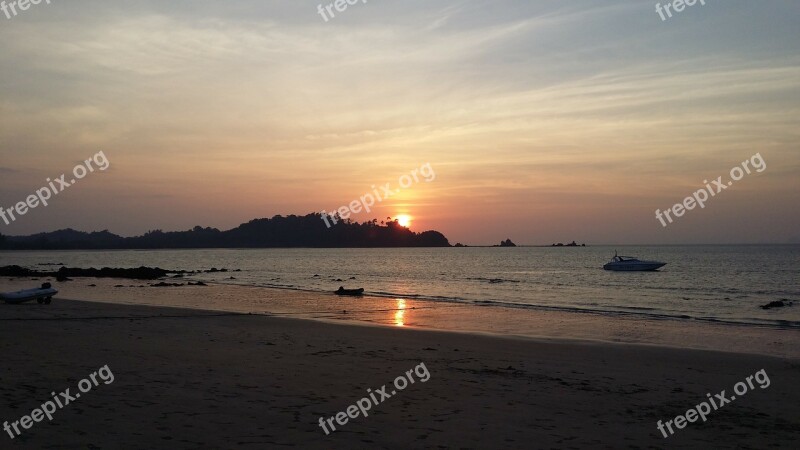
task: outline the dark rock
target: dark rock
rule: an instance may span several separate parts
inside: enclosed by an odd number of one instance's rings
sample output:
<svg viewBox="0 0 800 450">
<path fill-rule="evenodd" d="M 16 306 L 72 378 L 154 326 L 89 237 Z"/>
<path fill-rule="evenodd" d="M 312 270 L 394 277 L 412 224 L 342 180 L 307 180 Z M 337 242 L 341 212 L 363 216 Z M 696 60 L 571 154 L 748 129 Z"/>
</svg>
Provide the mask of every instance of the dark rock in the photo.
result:
<svg viewBox="0 0 800 450">
<path fill-rule="evenodd" d="M 773 301 L 767 304 L 763 305 L 759 307 L 766 310 L 768 309 L 781 307 L 792 306 L 793 302 L 783 299 L 779 300 Z"/>
<path fill-rule="evenodd" d="M 62 267 L 58 270 L 57 275 L 75 277 L 113 278 L 152 280 L 165 277 L 169 273 L 165 269 L 145 267 L 144 266 L 137 268 L 111 268 L 105 267 L 101 269 L 90 268 L 88 269 Z"/>
<path fill-rule="evenodd" d="M 8 266 L 0 267 L 0 276 L 21 277 L 27 277 L 40 274 L 39 272 L 30 270 L 17 265 Z"/>
<path fill-rule="evenodd" d="M 516 243 L 515 245 L 510 239 L 508 239 L 504 241 L 501 241 L 500 246 L 501 247 L 516 247 Z"/>
<path fill-rule="evenodd" d="M 580 246 L 583 247 L 587 246 L 584 244 L 586 243 L 578 245 L 575 241 L 570 242 L 572 243 L 565 244 L 561 243 L 555 244 L 555 243 L 550 246 L 555 247 L 576 247 Z"/>
<path fill-rule="evenodd" d="M 68 278 L 84 277 L 93 278 L 117 278 L 130 279 L 153 280 L 165 277 L 169 273 L 176 273 L 173 271 L 169 271 L 159 268 L 142 267 L 136 268 L 111 268 L 105 267 L 101 269 L 89 268 L 89 269 L 61 267 L 57 272 L 45 272 L 27 269 L 16 265 L 0 267 L 0 276 L 24 277 L 35 276 L 45 277 Z"/>
</svg>

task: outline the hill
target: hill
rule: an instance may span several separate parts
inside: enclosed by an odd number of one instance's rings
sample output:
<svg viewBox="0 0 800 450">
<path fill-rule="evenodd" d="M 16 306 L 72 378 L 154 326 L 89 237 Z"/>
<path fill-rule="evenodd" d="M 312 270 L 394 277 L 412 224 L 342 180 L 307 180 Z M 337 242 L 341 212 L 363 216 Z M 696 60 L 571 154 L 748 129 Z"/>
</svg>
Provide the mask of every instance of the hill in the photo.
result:
<svg viewBox="0 0 800 450">
<path fill-rule="evenodd" d="M 0 249 L 13 250 L 109 249 L 159 249 L 182 248 L 292 248 L 296 247 L 317 248 L 378 247 L 450 247 L 448 239 L 439 231 L 428 231 L 417 233 L 399 225 L 396 220 L 381 224 L 374 220 L 361 223 L 343 219 L 328 229 L 318 212 L 303 216 L 277 216 L 267 219 L 255 219 L 230 230 L 225 231 L 197 226 L 190 230 L 166 232 L 159 230 L 150 231 L 141 236 L 124 237 L 111 233 L 107 230 L 90 233 L 67 229 L 24 236 L 0 236 Z"/>
</svg>

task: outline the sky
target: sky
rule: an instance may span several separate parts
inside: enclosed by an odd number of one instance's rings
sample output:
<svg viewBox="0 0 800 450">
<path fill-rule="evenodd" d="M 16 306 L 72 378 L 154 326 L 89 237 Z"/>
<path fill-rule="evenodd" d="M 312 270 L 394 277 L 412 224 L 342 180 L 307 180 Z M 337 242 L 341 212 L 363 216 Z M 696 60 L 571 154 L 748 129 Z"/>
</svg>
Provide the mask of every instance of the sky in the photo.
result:
<svg viewBox="0 0 800 450">
<path fill-rule="evenodd" d="M 184 231 L 197 225 L 229 229 L 253 218 L 336 210 L 388 183 L 397 189 L 400 177 L 428 164 L 436 178 L 416 182 L 350 218 L 359 221 L 409 215 L 412 231 L 439 230 L 453 243 L 492 244 L 508 238 L 521 245 L 576 241 L 594 244 L 800 243 L 800 2 L 793 0 L 706 0 L 662 20 L 653 1 L 374 0 L 358 2 L 326 21 L 318 11 L 319 1 L 51 1 L 0 20 L 0 207 L 10 209 L 64 173 L 71 180 L 74 166 L 102 151 L 109 163 L 107 170 L 96 170 L 41 204 L 0 227 L 1 234 L 18 235 L 68 228 L 90 231 L 107 229 L 127 237 L 155 229 Z M 718 178 L 759 153 L 767 168 L 750 173 L 664 227 L 655 216 Z"/>
</svg>

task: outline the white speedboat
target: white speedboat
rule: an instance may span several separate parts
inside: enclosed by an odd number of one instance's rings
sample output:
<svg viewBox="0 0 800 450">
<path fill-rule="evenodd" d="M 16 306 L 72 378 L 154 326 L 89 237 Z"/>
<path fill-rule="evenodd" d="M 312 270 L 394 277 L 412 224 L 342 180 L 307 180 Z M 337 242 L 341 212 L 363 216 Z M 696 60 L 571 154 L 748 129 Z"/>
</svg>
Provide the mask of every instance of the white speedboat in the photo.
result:
<svg viewBox="0 0 800 450">
<path fill-rule="evenodd" d="M 666 263 L 655 261 L 642 261 L 634 257 L 624 256 L 618 256 L 615 251 L 615 255 L 610 262 L 606 263 L 603 267 L 605 270 L 620 271 L 651 271 L 656 270 L 666 265 Z"/>
</svg>

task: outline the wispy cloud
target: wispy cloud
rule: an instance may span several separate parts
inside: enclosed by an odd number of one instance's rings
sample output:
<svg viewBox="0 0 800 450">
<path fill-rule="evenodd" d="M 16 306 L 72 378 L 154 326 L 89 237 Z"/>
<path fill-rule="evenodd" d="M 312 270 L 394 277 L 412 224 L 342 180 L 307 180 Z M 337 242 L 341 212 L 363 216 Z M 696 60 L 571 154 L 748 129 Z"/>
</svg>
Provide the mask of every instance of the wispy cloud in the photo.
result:
<svg viewBox="0 0 800 450">
<path fill-rule="evenodd" d="M 81 195 L 96 194 L 97 204 L 78 217 L 96 228 L 112 228 L 117 217 L 120 232 L 138 232 L 151 228 L 184 228 L 208 217 L 216 227 L 234 226 L 237 219 L 280 213 L 300 213 L 340 203 L 372 184 L 429 161 L 437 168 L 438 181 L 404 202 L 421 208 L 413 214 L 440 219 L 414 222 L 445 230 L 462 241 L 478 235 L 462 205 L 478 199 L 490 208 L 499 227 L 529 216 L 573 217 L 568 205 L 596 201 L 634 224 L 639 216 L 625 202 L 656 203 L 737 159 L 763 149 L 776 164 L 761 192 L 778 204 L 789 204 L 798 187 L 790 169 L 798 167 L 796 124 L 800 118 L 800 60 L 796 55 L 798 10 L 786 2 L 717 2 L 663 23 L 649 4 L 631 0 L 562 2 L 518 0 L 488 0 L 371 2 L 325 24 L 316 13 L 316 3 L 244 0 L 232 2 L 90 2 L 82 0 L 39 8 L 0 27 L 0 86 L 5 94 L 0 102 L 0 156 L 5 167 L 36 168 L 36 173 L 62 173 L 74 161 L 103 149 L 113 161 L 113 186 L 93 180 L 82 187 Z M 704 239 L 725 216 L 693 229 L 691 220 L 666 238 L 656 226 L 648 238 L 660 242 Z M 772 233 L 785 234 L 792 225 L 776 206 Z M 61 219 L 46 211 L 30 227 L 48 229 Z M 17 176 L 3 180 L 5 193 L 28 190 Z M 586 212 L 585 234 L 599 233 Z M 742 209 L 764 200 L 742 198 Z M 557 232 L 555 221 L 537 233 Z M 736 230 L 744 238 L 753 230 Z M 165 216 L 151 211 L 178 211 Z"/>
</svg>

